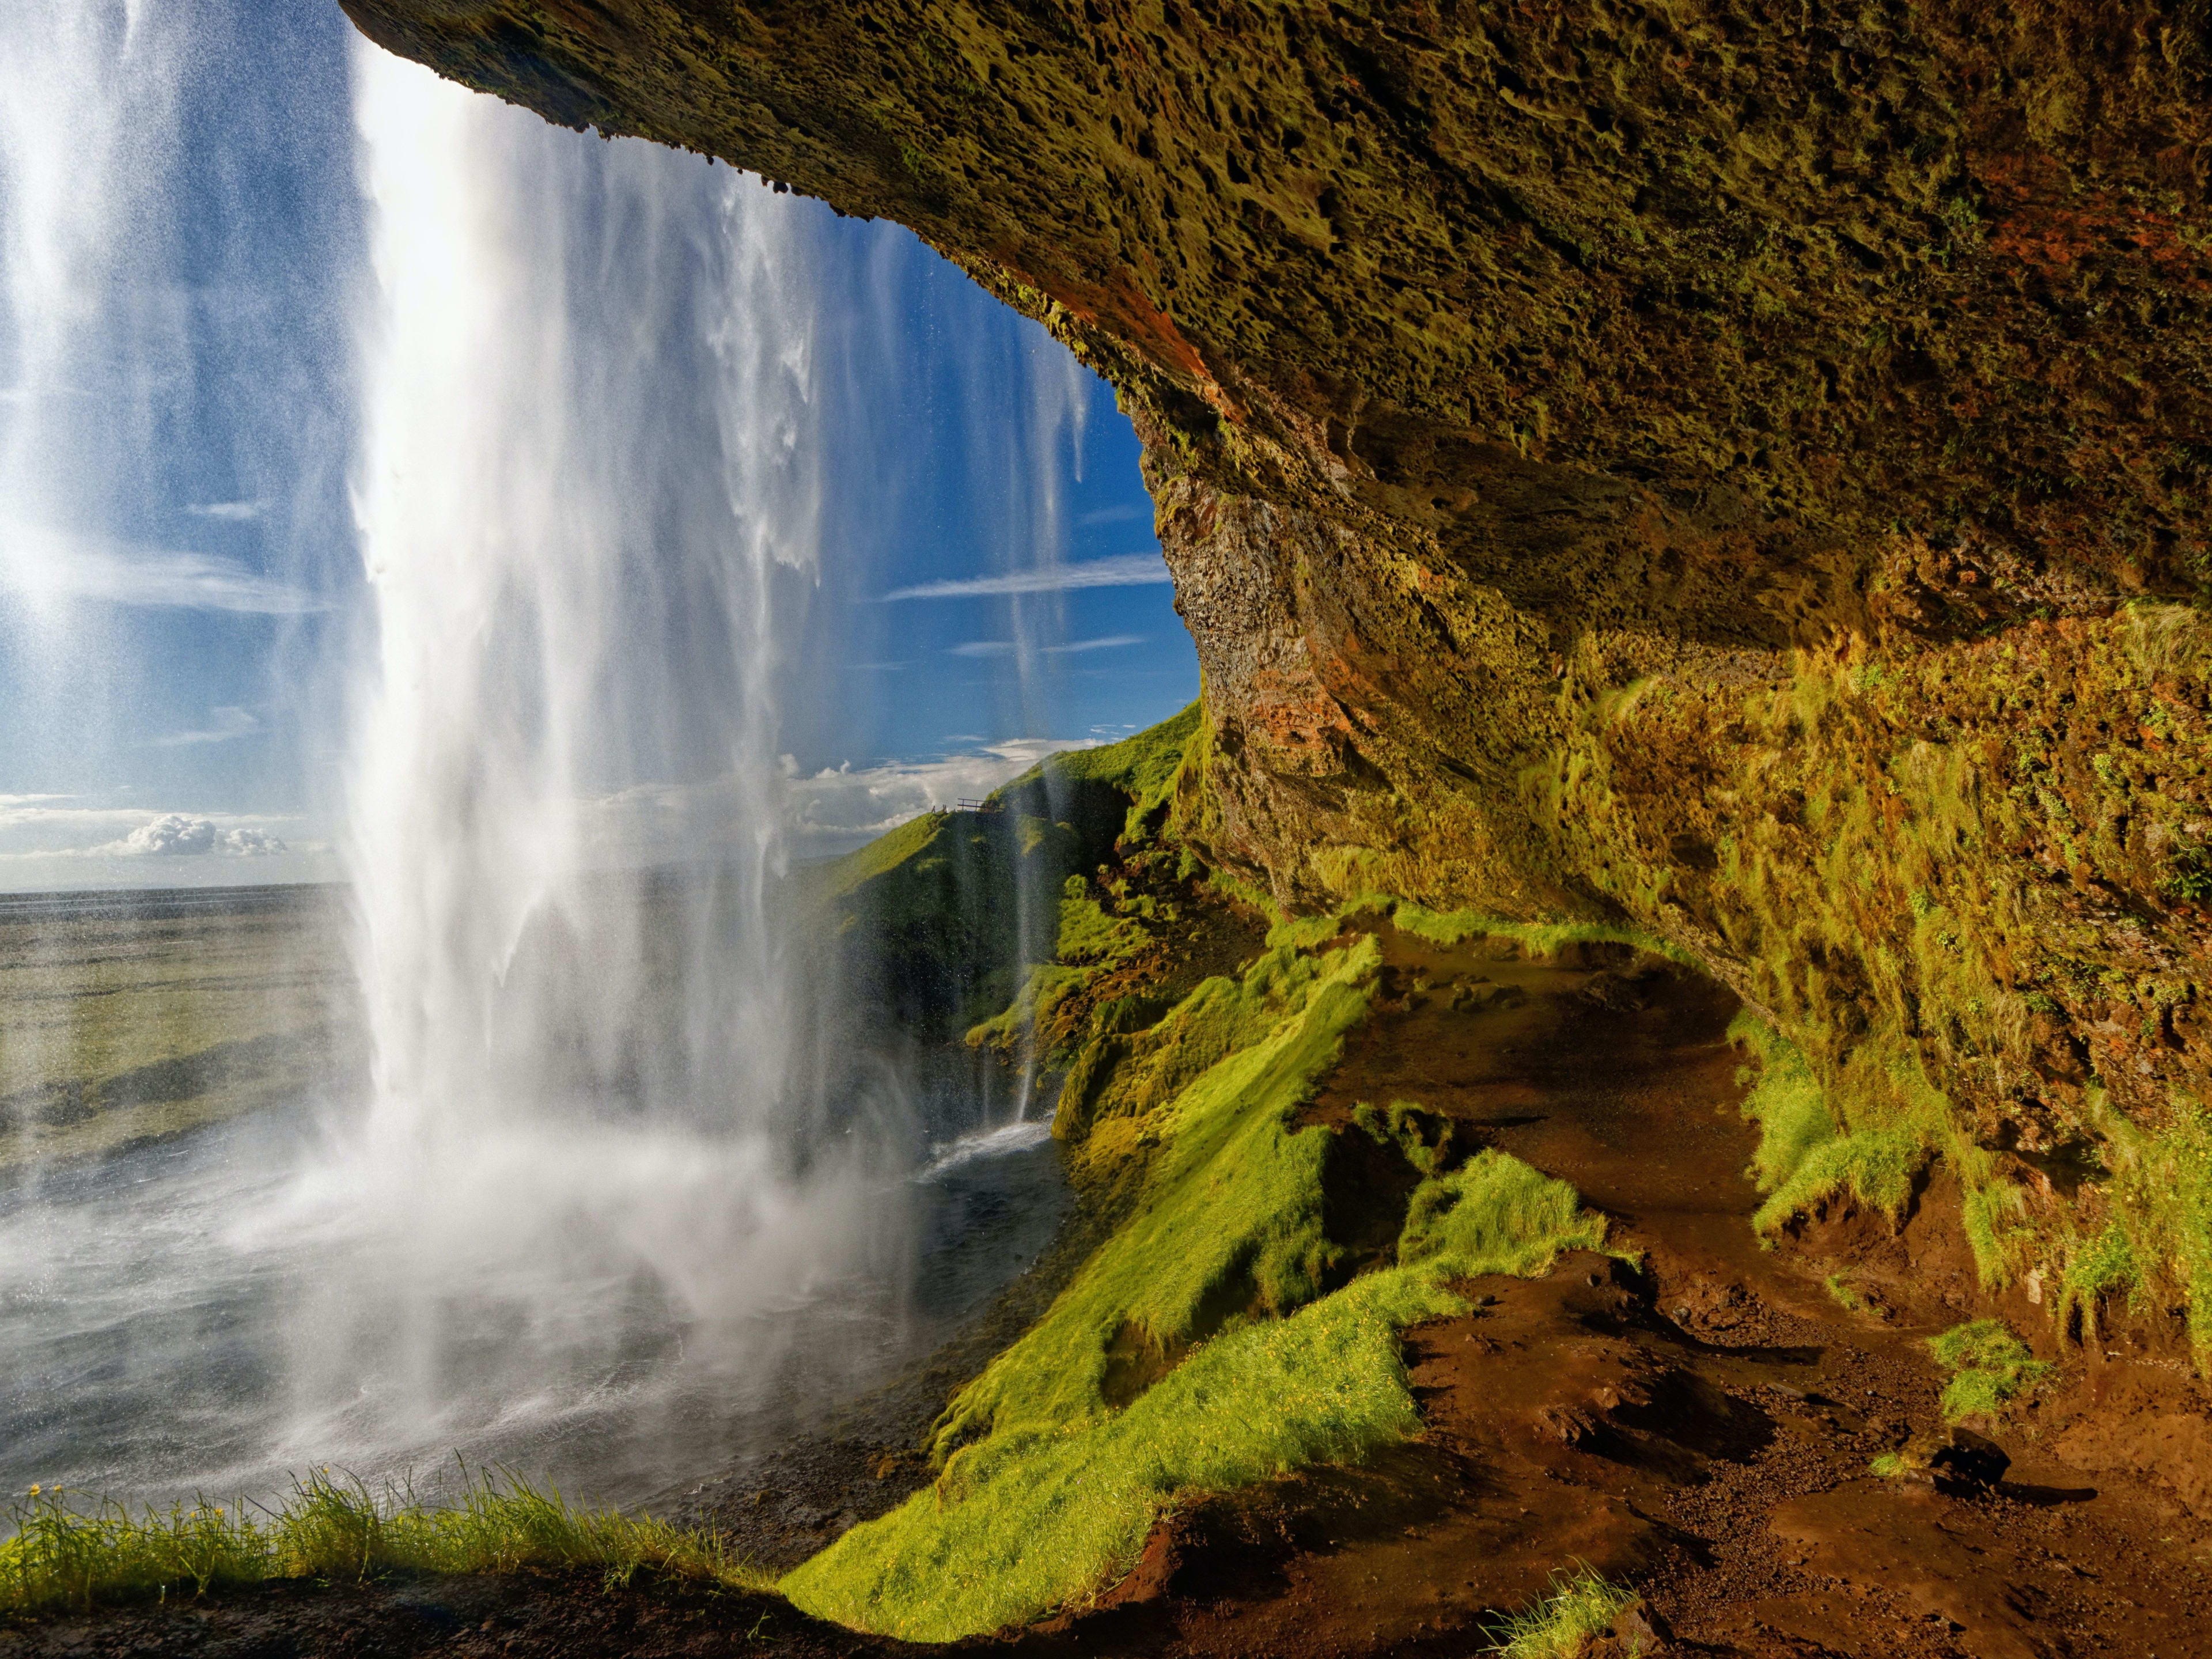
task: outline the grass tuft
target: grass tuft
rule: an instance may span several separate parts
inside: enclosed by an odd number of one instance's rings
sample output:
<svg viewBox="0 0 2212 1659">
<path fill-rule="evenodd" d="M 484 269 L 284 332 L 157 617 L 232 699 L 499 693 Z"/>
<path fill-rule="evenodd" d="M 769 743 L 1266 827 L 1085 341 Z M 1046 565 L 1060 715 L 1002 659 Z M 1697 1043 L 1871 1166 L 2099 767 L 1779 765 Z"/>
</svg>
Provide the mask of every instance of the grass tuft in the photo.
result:
<svg viewBox="0 0 2212 1659">
<path fill-rule="evenodd" d="M 1905 1124 L 1887 1123 L 1845 1131 L 1829 1105 L 1826 1091 L 1802 1052 L 1757 1016 L 1746 1010 L 1729 1025 L 1730 1039 L 1751 1049 L 1759 1060 L 1758 1074 L 1741 1107 L 1745 1118 L 1759 1124 L 1760 1138 L 1750 1173 L 1766 1198 L 1754 1215 L 1754 1224 L 1761 1233 L 1772 1233 L 1821 1200 L 1848 1188 L 1863 1203 L 1894 1217 L 1911 1194 L 1912 1177 L 1927 1159 L 1922 1139 Z"/>
<path fill-rule="evenodd" d="M 1638 1599 L 1633 1592 L 1609 1582 L 1586 1565 L 1579 1565 L 1573 1573 L 1554 1575 L 1553 1590 L 1528 1608 L 1488 1628 L 1485 1633 L 1492 1644 L 1486 1651 L 1510 1659 L 1576 1659 L 1589 1639 L 1609 1631 L 1621 1613 Z"/>
<path fill-rule="evenodd" d="M 1935 1358 L 1954 1374 L 1942 1395 L 1942 1408 L 1947 1421 L 1955 1424 L 1972 1416 L 1994 1414 L 2005 1402 L 2057 1369 L 2051 1364 L 2036 1360 L 2027 1345 L 1999 1320 L 1985 1319 L 1962 1324 L 1927 1340 Z"/>
<path fill-rule="evenodd" d="M 2108 1297 L 2138 1285 L 2141 1277 L 2133 1243 L 2125 1228 L 2116 1220 L 2087 1243 L 2077 1243 L 2068 1250 L 2052 1315 L 2063 1330 L 2069 1328 L 2078 1315 L 2084 1339 L 2094 1339 L 2098 1334 L 2103 1304 Z"/>
<path fill-rule="evenodd" d="M 729 1555 L 720 1537 L 608 1510 L 581 1510 L 512 1471 L 469 1473 L 464 1467 L 457 1503 L 427 1505 L 398 1486 L 373 1492 L 365 1483 L 319 1473 L 297 1484 L 291 1499 L 274 1510 L 241 1502 L 227 1506 L 204 1502 L 134 1512 L 118 1502 L 77 1504 L 60 1489 L 35 1487 L 9 1507 L 12 1535 L 0 1544 L 0 1612 L 20 1614 L 140 1600 L 295 1578 L 359 1579 L 395 1571 L 449 1574 L 507 1572 L 527 1567 L 598 1570 L 611 1584 L 628 1583 L 640 1572 L 758 1591 L 770 1588 L 769 1577 Z"/>
<path fill-rule="evenodd" d="M 1496 1149 L 1484 1149 L 1451 1174 L 1422 1182 L 1412 1198 L 1397 1249 L 1401 1266 L 1425 1264 L 1452 1279 L 1493 1272 L 1528 1276 L 1543 1270 L 1564 1249 L 1602 1249 L 1607 1225 L 1602 1215 L 1582 1209 L 1576 1189 Z"/>
</svg>

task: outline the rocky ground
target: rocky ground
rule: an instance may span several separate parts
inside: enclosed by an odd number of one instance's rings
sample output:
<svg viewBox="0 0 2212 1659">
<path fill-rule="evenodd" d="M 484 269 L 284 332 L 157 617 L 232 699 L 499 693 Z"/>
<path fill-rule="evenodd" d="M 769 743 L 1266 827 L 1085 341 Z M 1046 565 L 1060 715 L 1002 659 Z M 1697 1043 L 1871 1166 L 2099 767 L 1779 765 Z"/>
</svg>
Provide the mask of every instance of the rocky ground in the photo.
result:
<svg viewBox="0 0 2212 1659">
<path fill-rule="evenodd" d="M 2087 1350 L 2060 1349 L 2024 1303 L 2013 1322 L 2061 1362 L 2057 1376 L 1917 1476 L 1879 1480 L 1868 1467 L 1881 1453 L 1948 1444 L 1937 1402 L 1943 1379 L 1921 1339 L 1983 1310 L 1948 1195 L 1923 1191 L 1900 1227 L 1842 1209 L 1767 1249 L 1754 1233 L 1729 998 L 1706 980 L 1619 947 L 1577 947 L 1548 963 L 1491 942 L 1443 950 L 1387 928 L 1384 997 L 1307 1117 L 1347 1119 L 1357 1102 L 1419 1099 L 1460 1145 L 1492 1143 L 1572 1182 L 1615 1219 L 1613 1243 L 1639 1256 L 1569 1255 L 1545 1279 L 1470 1285 L 1473 1311 L 1409 1332 L 1407 1356 L 1428 1431 L 1369 1468 L 1321 1471 L 1188 1507 L 1159 1526 L 1138 1570 L 1091 1610 L 982 1647 L 1059 1654 L 1456 1656 L 1481 1650 L 1485 1622 L 1536 1595 L 1573 1560 L 1637 1585 L 1646 1601 L 1601 1653 L 1649 1638 L 1681 1654 L 1971 1659 L 2209 1654 L 2207 1395 L 2182 1358 L 2111 1333 Z M 774 1599 L 526 1577 L 269 1589 L 189 1605 L 46 1619 L 0 1632 L 0 1652 L 32 1654 L 887 1654 L 901 1646 L 811 1622 Z M 732 1522 L 757 1510 L 750 1544 L 771 1558 L 794 1554 L 909 1491 L 919 1472 L 899 1456 L 936 1390 L 894 1390 L 835 1432 L 699 1489 L 694 1511 Z M 1403 1206 L 1404 1186 L 1352 1173 L 1333 1199 L 1346 1237 L 1359 1233 L 1358 1207 Z"/>
</svg>

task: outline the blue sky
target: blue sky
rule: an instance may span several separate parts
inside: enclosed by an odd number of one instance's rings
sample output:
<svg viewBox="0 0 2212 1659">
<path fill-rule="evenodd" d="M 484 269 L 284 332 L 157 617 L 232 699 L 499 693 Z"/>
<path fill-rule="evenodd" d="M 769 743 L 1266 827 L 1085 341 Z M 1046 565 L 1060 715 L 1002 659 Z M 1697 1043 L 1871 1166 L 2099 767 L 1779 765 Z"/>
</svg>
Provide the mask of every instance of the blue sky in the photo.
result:
<svg viewBox="0 0 2212 1659">
<path fill-rule="evenodd" d="M 21 9 L 0 24 L 0 50 L 16 68 L 0 132 L 0 889 L 332 878 L 348 678 L 375 624 L 353 527 L 361 458 L 360 365 L 371 239 L 352 108 L 352 31 L 328 0 L 174 0 L 137 9 L 94 0 L 81 6 Z M 822 832 L 814 851 L 931 802 L 979 789 L 1050 742 L 1109 738 L 1166 716 L 1197 693 L 1196 663 L 1160 568 L 1133 436 L 1104 385 L 900 228 L 844 219 L 802 203 L 818 288 L 812 364 L 824 479 L 817 576 L 804 619 L 805 673 L 786 705 L 780 741 Z M 611 791 L 678 781 L 634 775 L 603 780 Z"/>
</svg>

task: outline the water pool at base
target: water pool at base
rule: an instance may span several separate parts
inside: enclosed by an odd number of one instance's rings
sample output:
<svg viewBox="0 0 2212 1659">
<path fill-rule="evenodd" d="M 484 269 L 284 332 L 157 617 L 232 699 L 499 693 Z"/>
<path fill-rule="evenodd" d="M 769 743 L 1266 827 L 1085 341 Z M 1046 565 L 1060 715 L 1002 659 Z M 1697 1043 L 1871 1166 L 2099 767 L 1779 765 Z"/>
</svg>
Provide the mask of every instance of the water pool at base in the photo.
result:
<svg viewBox="0 0 2212 1659">
<path fill-rule="evenodd" d="M 428 1176 L 434 1190 L 398 1195 L 369 1153 L 339 1146 L 301 1115 L 267 1113 L 16 1185 L 0 1196 L 0 1483 L 20 1492 L 36 1481 L 137 1502 L 282 1497 L 295 1474 L 325 1467 L 432 1491 L 456 1463 L 502 1464 L 596 1502 L 633 1503 L 707 1474 L 923 1358 L 1037 1256 L 1068 1202 L 1058 1151 L 1042 1124 L 1017 1124 L 940 1142 L 904 1174 L 854 1174 L 779 1187 L 782 1207 L 764 1212 L 747 1197 L 757 1149 L 599 1127 L 456 1151 L 469 1164 Z"/>
</svg>

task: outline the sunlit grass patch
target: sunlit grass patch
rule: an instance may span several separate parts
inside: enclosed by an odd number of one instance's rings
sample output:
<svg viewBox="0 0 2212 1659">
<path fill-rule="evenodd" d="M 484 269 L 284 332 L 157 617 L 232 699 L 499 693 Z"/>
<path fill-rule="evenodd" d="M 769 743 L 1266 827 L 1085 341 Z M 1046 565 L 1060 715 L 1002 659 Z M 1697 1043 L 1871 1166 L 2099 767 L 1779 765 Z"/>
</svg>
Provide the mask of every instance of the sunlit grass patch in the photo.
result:
<svg viewBox="0 0 2212 1659">
<path fill-rule="evenodd" d="M 1565 1249 L 1602 1247 L 1605 1220 L 1582 1210 L 1571 1187 L 1488 1149 L 1448 1176 L 1423 1183 L 1400 1247 L 1400 1266 L 1368 1275 L 1284 1318 L 1237 1321 L 1121 1410 L 1008 1425 L 951 1455 L 939 1482 L 886 1517 L 858 1527 L 782 1581 L 793 1603 L 815 1615 L 913 1640 L 945 1640 L 1024 1622 L 1096 1593 L 1133 1568 L 1153 1522 L 1191 1495 L 1237 1489 L 1316 1463 L 1355 1462 L 1419 1430 L 1401 1355 L 1401 1331 L 1424 1319 L 1466 1310 L 1450 1283 L 1492 1273 L 1540 1273 Z"/>
<path fill-rule="evenodd" d="M 2091 1103 L 2110 1166 L 2111 1224 L 2101 1238 L 2071 1249 L 2057 1311 L 2062 1320 L 2069 1311 L 2122 1286 L 2171 1285 L 2187 1307 L 2189 1328 L 2199 1373 L 2212 1375 L 2212 1115 L 2193 1099 L 2176 1098 L 2167 1124 L 2154 1131 L 2136 1125 L 2093 1089 Z"/>
<path fill-rule="evenodd" d="M 1425 1266 L 1448 1277 L 1471 1277 L 1480 1273 L 1540 1273 L 1564 1249 L 1602 1249 L 1607 1231 L 1606 1218 L 1582 1207 L 1576 1189 L 1496 1149 L 1484 1149 L 1451 1174 L 1423 1182 L 1412 1197 L 1398 1248 L 1401 1267 Z"/>
<path fill-rule="evenodd" d="M 738 1589 L 768 1589 L 770 1578 L 729 1554 L 719 1536 L 608 1510 L 583 1509 L 513 1473 L 465 1473 L 453 1503 L 427 1504 L 398 1486 L 374 1492 L 363 1483 L 319 1473 L 297 1484 L 292 1499 L 274 1509 L 246 1503 L 181 1504 L 134 1511 L 117 1502 L 80 1504 L 57 1488 L 34 1488 L 9 1510 L 13 1535 L 0 1544 L 0 1613 L 29 1613 L 297 1578 L 355 1580 L 394 1571 L 446 1574 L 507 1572 L 526 1568 L 598 1570 L 611 1583 L 626 1583 L 641 1572 Z"/>
<path fill-rule="evenodd" d="M 1540 922 L 1515 921 L 1471 909 L 1441 912 L 1382 893 L 1362 894 L 1329 912 L 1280 921 L 1268 933 L 1268 945 L 1311 948 L 1335 938 L 1362 913 L 1388 917 L 1401 930 L 1439 946 L 1451 947 L 1479 936 L 1510 940 L 1539 958 L 1556 956 L 1571 945 L 1619 944 L 1694 967 L 1698 964 L 1679 947 L 1645 931 L 1611 922 L 1584 921 Z"/>
<path fill-rule="evenodd" d="M 1576 1659 L 1587 1639 L 1609 1630 L 1621 1613 L 1638 1599 L 1633 1592 L 1609 1582 L 1585 1565 L 1571 1573 L 1555 1576 L 1553 1591 L 1526 1609 L 1492 1626 L 1485 1632 L 1493 1644 L 1487 1651 L 1511 1659 Z"/>
<path fill-rule="evenodd" d="M 1994 1413 L 2008 1400 L 2057 1369 L 2050 1363 L 2036 1360 L 2027 1345 L 1998 1319 L 1984 1319 L 1960 1325 L 1929 1340 L 1928 1346 L 1939 1364 L 1954 1373 L 1941 1401 L 1946 1420 L 1955 1423 L 1975 1415 Z"/>
</svg>

